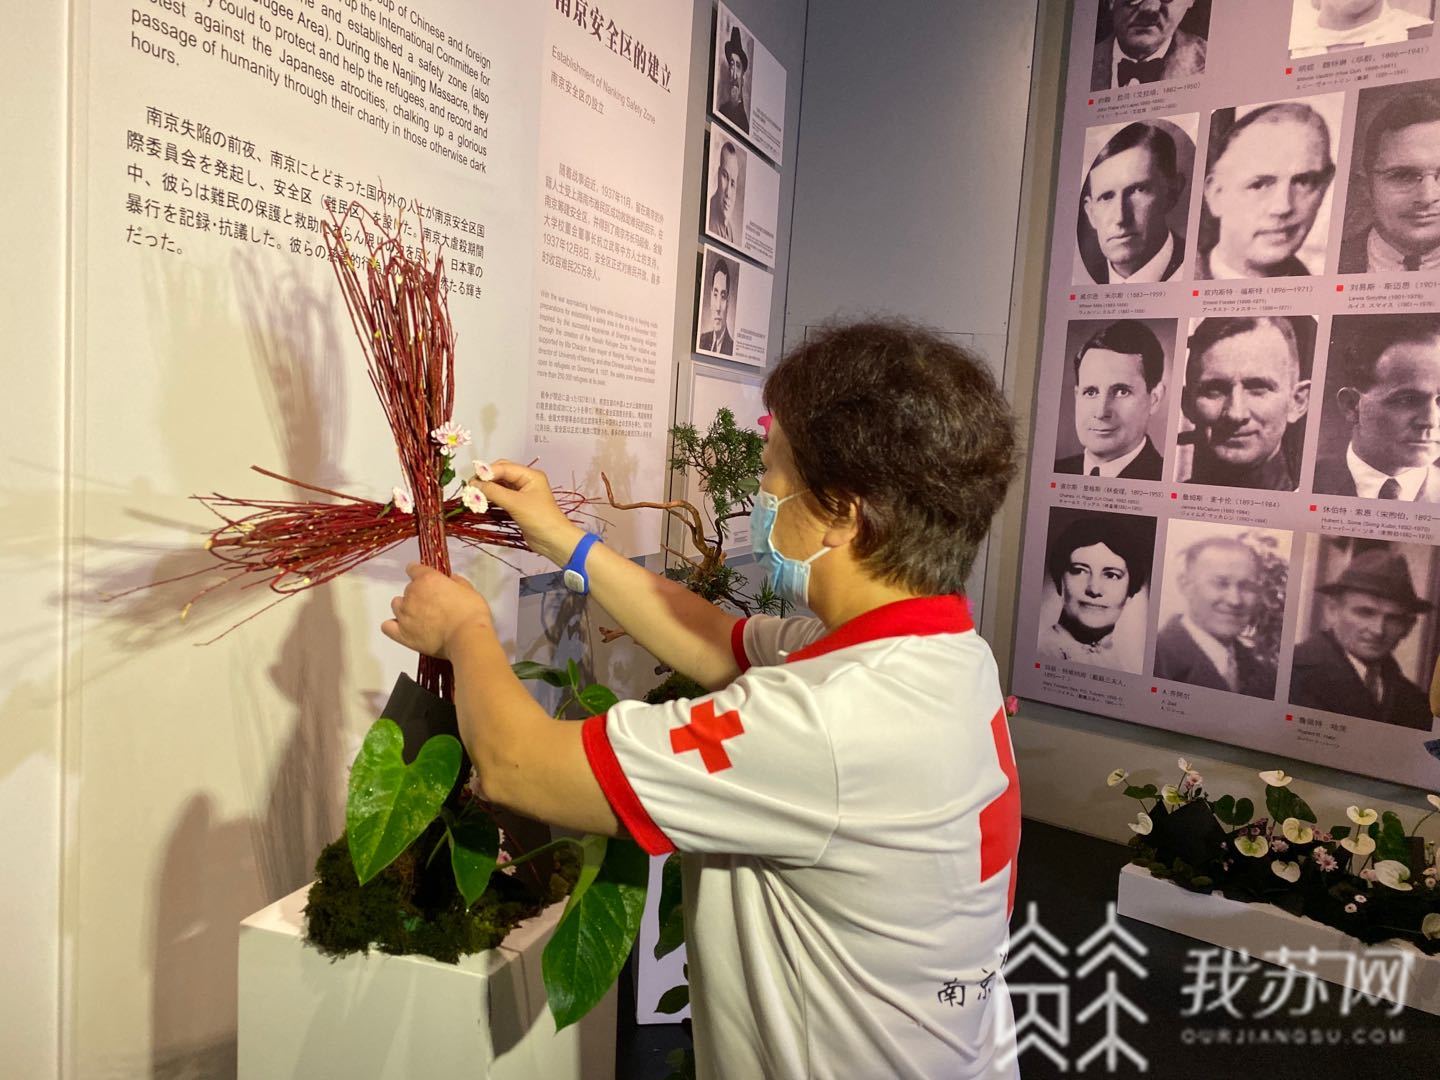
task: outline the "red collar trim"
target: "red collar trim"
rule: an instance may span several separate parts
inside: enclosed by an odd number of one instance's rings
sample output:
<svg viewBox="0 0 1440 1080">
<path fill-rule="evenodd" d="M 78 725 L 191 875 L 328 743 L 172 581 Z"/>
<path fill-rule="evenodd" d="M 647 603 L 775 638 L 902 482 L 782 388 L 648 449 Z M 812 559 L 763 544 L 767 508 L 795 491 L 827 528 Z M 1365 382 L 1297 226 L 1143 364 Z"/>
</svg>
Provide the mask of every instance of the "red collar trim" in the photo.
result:
<svg viewBox="0 0 1440 1080">
<path fill-rule="evenodd" d="M 893 602 L 863 613 L 838 627 L 820 639 L 786 657 L 786 663 L 810 659 L 865 642 L 892 637 L 963 633 L 975 629 L 967 598 L 959 593 L 914 598 Z"/>
</svg>

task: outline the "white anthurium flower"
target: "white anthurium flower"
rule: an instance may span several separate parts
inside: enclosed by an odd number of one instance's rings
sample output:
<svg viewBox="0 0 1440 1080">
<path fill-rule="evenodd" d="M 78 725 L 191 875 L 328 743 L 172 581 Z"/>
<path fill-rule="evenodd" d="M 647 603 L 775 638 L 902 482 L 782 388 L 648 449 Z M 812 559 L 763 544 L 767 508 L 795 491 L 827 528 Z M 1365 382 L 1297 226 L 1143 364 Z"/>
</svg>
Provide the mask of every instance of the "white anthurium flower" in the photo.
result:
<svg viewBox="0 0 1440 1080">
<path fill-rule="evenodd" d="M 1137 820 L 1129 824 L 1129 828 L 1138 835 L 1148 835 L 1152 832 L 1153 826 L 1153 822 L 1149 815 L 1142 811 L 1137 814 Z"/>
<path fill-rule="evenodd" d="M 1374 809 L 1368 808 L 1362 811 L 1357 805 L 1347 807 L 1347 815 L 1352 822 L 1362 827 L 1375 823 L 1378 819 L 1378 814 Z"/>
<path fill-rule="evenodd" d="M 466 509 L 475 514 L 485 514 L 489 508 L 488 499 L 478 487 L 468 483 L 461 490 L 461 500 Z"/>
<path fill-rule="evenodd" d="M 1409 868 L 1403 863 L 1396 860 L 1383 860 L 1375 863 L 1376 879 L 1383 884 L 1398 891 L 1411 891 L 1414 887 L 1409 883 L 1410 873 Z"/>
<path fill-rule="evenodd" d="M 1286 840 L 1292 843 L 1299 844 L 1311 843 L 1314 836 L 1313 829 L 1306 823 L 1294 817 L 1284 819 L 1282 826 L 1282 833 Z"/>
<path fill-rule="evenodd" d="M 1340 841 L 1341 847 L 1355 855 L 1364 856 L 1371 854 L 1375 849 L 1376 845 L 1374 839 L 1367 834 L 1362 833 L 1352 837 L 1346 837 Z"/>
<path fill-rule="evenodd" d="M 1186 799 L 1180 793 L 1175 785 L 1166 784 L 1161 788 L 1161 798 L 1165 805 L 1170 808 L 1177 808 L 1186 805 Z"/>
<path fill-rule="evenodd" d="M 1107 786 L 1112 787 L 1117 786 L 1123 783 L 1128 779 L 1129 775 L 1128 771 L 1122 768 L 1117 768 L 1108 775 L 1106 780 Z"/>
<path fill-rule="evenodd" d="M 1180 770 L 1187 773 L 1192 771 L 1192 767 L 1189 761 L 1183 757 L 1178 759 L 1177 764 Z"/>
<path fill-rule="evenodd" d="M 1421 926 L 1421 931 L 1423 936 L 1428 939 L 1432 939 L 1440 938 L 1440 912 L 1431 912 L 1426 915 L 1422 921 Z"/>
<path fill-rule="evenodd" d="M 406 514 L 413 514 L 414 510 L 413 500 L 409 492 L 397 486 L 392 488 L 392 501 L 397 511 Z"/>
<path fill-rule="evenodd" d="M 1270 849 L 1268 841 L 1263 836 L 1240 836 L 1235 839 L 1234 843 L 1237 850 L 1246 856 L 1259 858 L 1268 853 Z"/>
<path fill-rule="evenodd" d="M 1301 869 L 1299 863 L 1276 860 L 1271 863 L 1272 872 L 1289 883 L 1295 883 L 1301 875 Z"/>
<path fill-rule="evenodd" d="M 1427 794 L 1427 800 L 1436 810 L 1440 810 L 1440 795 L 1434 794 Z"/>
<path fill-rule="evenodd" d="M 1295 779 L 1281 770 L 1277 770 L 1263 771 L 1258 774 L 1261 779 L 1265 781 L 1267 785 L 1278 787 L 1283 787 L 1287 786 Z"/>
<path fill-rule="evenodd" d="M 494 473 L 492 468 L 489 463 L 481 460 L 473 460 L 472 465 L 475 478 L 483 482 L 492 482 L 494 479 Z"/>
</svg>

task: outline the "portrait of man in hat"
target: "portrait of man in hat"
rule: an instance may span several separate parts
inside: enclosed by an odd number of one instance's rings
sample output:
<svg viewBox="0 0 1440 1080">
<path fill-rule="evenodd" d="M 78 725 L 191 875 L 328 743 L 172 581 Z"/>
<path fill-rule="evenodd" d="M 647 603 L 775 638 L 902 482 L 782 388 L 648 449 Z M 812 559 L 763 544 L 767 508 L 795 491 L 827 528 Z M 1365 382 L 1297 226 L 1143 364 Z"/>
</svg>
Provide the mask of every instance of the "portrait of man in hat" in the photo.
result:
<svg viewBox="0 0 1440 1080">
<path fill-rule="evenodd" d="M 1394 653 L 1415 629 L 1421 614 L 1431 611 L 1433 605 L 1416 594 L 1407 557 L 1387 543 L 1376 541 L 1354 555 L 1334 580 L 1315 588 L 1323 597 L 1323 629 L 1298 644 L 1294 650 L 1290 696 L 1292 704 L 1429 732 L 1433 719 L 1426 690 L 1406 676 Z"/>
<path fill-rule="evenodd" d="M 750 72 L 750 57 L 753 50 L 753 38 L 743 34 L 739 25 L 730 25 L 728 37 L 717 36 L 723 43 L 721 54 L 716 60 L 716 81 L 714 97 L 714 111 L 732 124 L 739 131 L 748 134 L 750 130 L 748 89 Z"/>
</svg>

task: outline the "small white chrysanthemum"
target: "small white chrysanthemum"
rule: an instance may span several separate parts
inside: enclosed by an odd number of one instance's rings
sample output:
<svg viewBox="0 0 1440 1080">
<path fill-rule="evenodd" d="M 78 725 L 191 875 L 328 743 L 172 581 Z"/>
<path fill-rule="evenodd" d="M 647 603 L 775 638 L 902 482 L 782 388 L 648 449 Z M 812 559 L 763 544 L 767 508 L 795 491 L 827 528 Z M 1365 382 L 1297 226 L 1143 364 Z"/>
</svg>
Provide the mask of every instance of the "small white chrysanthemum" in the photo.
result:
<svg viewBox="0 0 1440 1080">
<path fill-rule="evenodd" d="M 1368 808 L 1362 811 L 1358 806 L 1352 805 L 1347 808 L 1347 815 L 1352 822 L 1362 827 L 1375 823 L 1378 819 L 1378 813 L 1373 809 Z"/>
<path fill-rule="evenodd" d="M 1301 869 L 1298 863 L 1278 860 L 1271 863 L 1272 872 L 1287 882 L 1293 883 L 1299 880 Z"/>
<path fill-rule="evenodd" d="M 473 460 L 472 465 L 475 478 L 483 482 L 492 482 L 494 479 L 494 473 L 492 468 L 487 462 L 480 460 Z"/>
<path fill-rule="evenodd" d="M 1289 845 L 1285 840 L 1278 838 L 1272 838 L 1270 842 L 1271 851 L 1278 854 L 1288 851 Z"/>
<path fill-rule="evenodd" d="M 1340 841 L 1341 847 L 1353 854 L 1361 856 L 1369 855 L 1375 850 L 1376 844 L 1374 839 L 1367 834 L 1361 833 L 1353 837 L 1346 837 Z"/>
<path fill-rule="evenodd" d="M 453 421 L 451 421 L 431 431 L 430 436 L 433 441 L 437 443 L 442 453 L 448 456 L 452 456 L 461 448 L 471 443 L 471 433 Z"/>
<path fill-rule="evenodd" d="M 1282 824 L 1282 833 L 1287 841 L 1297 844 L 1303 844 L 1310 843 L 1314 837 L 1313 829 L 1306 823 L 1294 817 L 1288 817 Z"/>
<path fill-rule="evenodd" d="M 1153 822 L 1149 815 L 1142 811 L 1137 814 L 1137 820 L 1129 824 L 1129 828 L 1138 835 L 1146 835 L 1150 834 L 1153 828 Z"/>
<path fill-rule="evenodd" d="M 1106 781 L 1108 786 L 1112 787 L 1117 786 L 1123 783 L 1128 779 L 1129 773 L 1126 769 L 1117 768 L 1109 774 Z"/>
<path fill-rule="evenodd" d="M 414 510 L 413 498 L 404 488 L 397 486 L 392 488 L 392 502 L 397 511 L 406 514 L 413 514 Z"/>
<path fill-rule="evenodd" d="M 488 498 L 474 485 L 467 483 L 461 490 L 461 500 L 466 509 L 475 514 L 485 514 L 489 508 Z"/>
<path fill-rule="evenodd" d="M 1265 781 L 1267 785 L 1278 787 L 1284 787 L 1289 785 L 1294 779 L 1292 776 L 1288 775 L 1282 770 L 1278 770 L 1263 771 L 1258 774 L 1261 779 Z"/>
<path fill-rule="evenodd" d="M 1323 872 L 1331 872 L 1338 868 L 1338 861 L 1327 851 L 1323 849 L 1318 849 L 1315 853 L 1314 860 L 1317 867 Z"/>
</svg>

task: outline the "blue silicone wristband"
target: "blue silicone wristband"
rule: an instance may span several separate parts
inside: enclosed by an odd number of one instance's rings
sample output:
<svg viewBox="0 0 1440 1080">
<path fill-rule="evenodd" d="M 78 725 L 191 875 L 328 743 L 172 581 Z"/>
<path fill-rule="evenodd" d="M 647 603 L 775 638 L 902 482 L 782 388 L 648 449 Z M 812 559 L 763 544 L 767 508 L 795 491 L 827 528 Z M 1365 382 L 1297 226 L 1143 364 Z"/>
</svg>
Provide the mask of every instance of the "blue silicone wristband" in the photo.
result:
<svg viewBox="0 0 1440 1080">
<path fill-rule="evenodd" d="M 567 588 L 581 596 L 589 592 L 589 580 L 584 569 L 590 548 L 600 539 L 597 534 L 587 533 L 578 543 L 562 571 L 562 579 Z"/>
</svg>

